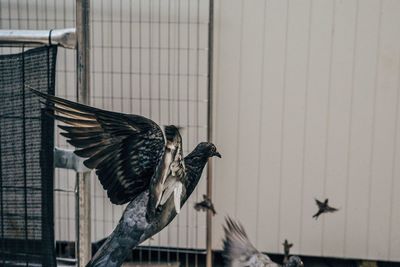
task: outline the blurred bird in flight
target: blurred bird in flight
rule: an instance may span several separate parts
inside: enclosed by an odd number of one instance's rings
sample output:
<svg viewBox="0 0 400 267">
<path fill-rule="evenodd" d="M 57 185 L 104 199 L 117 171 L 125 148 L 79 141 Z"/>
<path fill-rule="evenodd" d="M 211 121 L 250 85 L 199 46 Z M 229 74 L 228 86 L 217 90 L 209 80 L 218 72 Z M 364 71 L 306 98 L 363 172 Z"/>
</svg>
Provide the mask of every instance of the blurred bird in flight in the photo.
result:
<svg viewBox="0 0 400 267">
<path fill-rule="evenodd" d="M 211 210 L 214 216 L 216 213 L 216 211 L 212 202 L 210 198 L 203 194 L 203 201 L 196 203 L 195 203 L 194 207 L 196 211 L 204 211 Z"/>
<path fill-rule="evenodd" d="M 317 220 L 320 215 L 324 213 L 330 213 L 338 211 L 339 210 L 328 205 L 328 199 L 324 199 L 326 200 L 323 202 L 322 202 L 317 199 L 315 199 L 315 201 L 318 207 L 318 209 L 317 213 L 312 216 L 314 218 Z"/>
</svg>

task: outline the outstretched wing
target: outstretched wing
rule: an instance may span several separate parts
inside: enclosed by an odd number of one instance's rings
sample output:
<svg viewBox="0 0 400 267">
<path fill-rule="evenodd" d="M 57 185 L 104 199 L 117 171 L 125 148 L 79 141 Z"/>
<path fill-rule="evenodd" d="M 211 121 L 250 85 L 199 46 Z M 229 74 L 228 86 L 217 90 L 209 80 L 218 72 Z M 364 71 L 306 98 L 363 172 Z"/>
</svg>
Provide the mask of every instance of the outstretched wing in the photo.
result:
<svg viewBox="0 0 400 267">
<path fill-rule="evenodd" d="M 229 265 L 236 260 L 246 260 L 251 258 L 255 255 L 259 254 L 258 250 L 251 244 L 243 227 L 240 223 L 233 221 L 230 217 L 225 218 L 226 226 L 224 226 L 225 238 L 223 241 L 223 254 Z"/>
<path fill-rule="evenodd" d="M 333 212 L 338 211 L 338 209 L 333 207 L 328 206 L 326 209 L 327 212 Z"/>
<path fill-rule="evenodd" d="M 37 95 L 46 99 L 49 112 L 54 118 L 66 124 L 59 126 L 64 132 L 60 134 L 67 138 L 67 142 L 76 147 L 75 154 L 88 159 L 83 162 L 88 168 L 95 169 L 101 183 L 112 203 L 117 204 L 123 204 L 133 199 L 143 191 L 147 189 L 152 176 L 163 151 L 165 142 L 162 131 L 158 125 L 151 120 L 138 115 L 130 115 L 121 113 L 106 111 L 45 94 L 32 89 Z"/>
</svg>

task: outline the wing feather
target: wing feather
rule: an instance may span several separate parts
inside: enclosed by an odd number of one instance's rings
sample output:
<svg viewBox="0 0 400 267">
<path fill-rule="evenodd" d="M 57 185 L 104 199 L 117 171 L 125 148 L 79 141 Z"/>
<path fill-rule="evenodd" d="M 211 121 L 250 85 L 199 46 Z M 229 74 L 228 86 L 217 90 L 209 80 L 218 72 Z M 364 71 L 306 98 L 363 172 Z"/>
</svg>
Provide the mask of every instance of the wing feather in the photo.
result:
<svg viewBox="0 0 400 267">
<path fill-rule="evenodd" d="M 152 176 L 164 149 L 165 143 L 162 131 L 158 125 L 149 119 L 138 115 L 132 115 L 102 110 L 50 95 L 31 89 L 36 94 L 46 100 L 47 114 L 66 124 L 58 126 L 63 130 L 61 134 L 67 138 L 67 142 L 76 147 L 75 154 L 81 157 L 87 158 L 83 163 L 89 168 L 95 169 L 99 179 L 113 204 L 122 204 L 126 203 L 148 188 Z"/>
<path fill-rule="evenodd" d="M 223 241 L 223 254 L 225 258 L 230 264 L 236 260 L 250 259 L 253 255 L 257 255 L 259 253 L 257 249 L 253 246 L 248 237 L 243 227 L 240 223 L 234 221 L 228 216 L 225 220 L 226 226 L 224 226 L 225 238 Z"/>
</svg>

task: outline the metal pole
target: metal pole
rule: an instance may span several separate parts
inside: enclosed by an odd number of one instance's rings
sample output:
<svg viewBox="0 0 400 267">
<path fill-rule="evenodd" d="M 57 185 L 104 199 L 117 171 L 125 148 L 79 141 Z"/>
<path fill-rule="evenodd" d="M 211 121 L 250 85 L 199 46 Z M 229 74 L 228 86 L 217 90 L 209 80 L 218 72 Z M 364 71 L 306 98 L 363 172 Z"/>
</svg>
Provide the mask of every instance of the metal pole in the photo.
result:
<svg viewBox="0 0 400 267">
<path fill-rule="evenodd" d="M 213 118 L 213 82 L 213 37 L 214 15 L 214 0 L 209 0 L 209 14 L 208 37 L 208 116 L 208 121 L 207 138 L 210 143 L 213 138 L 212 134 Z M 207 210 L 206 229 L 206 267 L 211 267 L 212 265 L 212 214 L 211 210 Z M 208 162 L 207 173 L 207 195 L 211 200 L 212 194 L 212 161 L 211 158 Z"/>
<path fill-rule="evenodd" d="M 0 30 L 0 43 L 4 43 L 12 45 L 17 43 L 20 44 L 50 44 L 57 45 L 61 46 L 65 48 L 76 49 L 76 37 L 74 28 L 68 28 L 66 29 L 38 30 Z"/>
<path fill-rule="evenodd" d="M 76 0 L 76 25 L 77 47 L 77 99 L 79 103 L 89 104 L 90 96 L 90 12 L 90 0 Z M 90 179 L 90 172 L 86 172 L 82 173 L 77 173 L 77 200 L 78 204 L 77 217 L 78 226 L 77 241 L 77 254 L 78 266 L 85 266 L 91 257 L 91 230 Z"/>
</svg>

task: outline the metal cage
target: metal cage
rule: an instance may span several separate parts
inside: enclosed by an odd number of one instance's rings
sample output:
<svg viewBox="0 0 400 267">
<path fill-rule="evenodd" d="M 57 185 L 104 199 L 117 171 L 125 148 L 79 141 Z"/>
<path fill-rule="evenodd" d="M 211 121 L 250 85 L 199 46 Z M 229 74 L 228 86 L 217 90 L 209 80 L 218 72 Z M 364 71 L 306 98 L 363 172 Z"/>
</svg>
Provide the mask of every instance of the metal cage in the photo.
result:
<svg viewBox="0 0 400 267">
<path fill-rule="evenodd" d="M 200 141 L 210 140 L 212 120 L 211 113 L 213 0 L 207 0 L 155 0 L 145 1 L 141 0 L 61 1 L 44 1 L 28 2 L 0 0 L 1 13 L 0 28 L 32 30 L 33 32 L 2 31 L 1 41 L 13 46 L 17 43 L 47 43 L 52 42 L 68 48 L 77 48 L 77 54 L 72 50 L 60 49 L 56 75 L 56 95 L 84 102 L 100 108 L 144 115 L 163 125 L 176 124 L 183 127 L 184 149 L 189 151 Z M 95 249 L 112 230 L 121 215 L 123 207 L 111 205 L 96 178 L 85 174 L 83 179 L 77 179 L 74 171 L 55 169 L 55 229 L 57 256 L 75 258 L 75 243 L 78 239 L 81 265 L 89 259 L 91 247 Z M 203 193 L 211 194 L 211 165 L 209 170 L 181 213 L 169 227 L 140 246 L 132 255 L 135 262 L 176 263 L 186 266 L 211 265 L 211 214 L 206 221 L 206 214 L 194 212 L 193 205 Z M 65 39 L 65 31 L 52 31 L 52 39 L 46 29 L 52 28 L 77 29 L 68 33 L 69 37 Z M 56 133 L 55 144 L 62 148 L 70 148 Z M 2 48 L 2 53 L 10 53 L 14 48 Z M 75 186 L 79 187 L 79 193 L 76 199 Z M 70 40 L 76 37 L 77 42 Z"/>
</svg>

